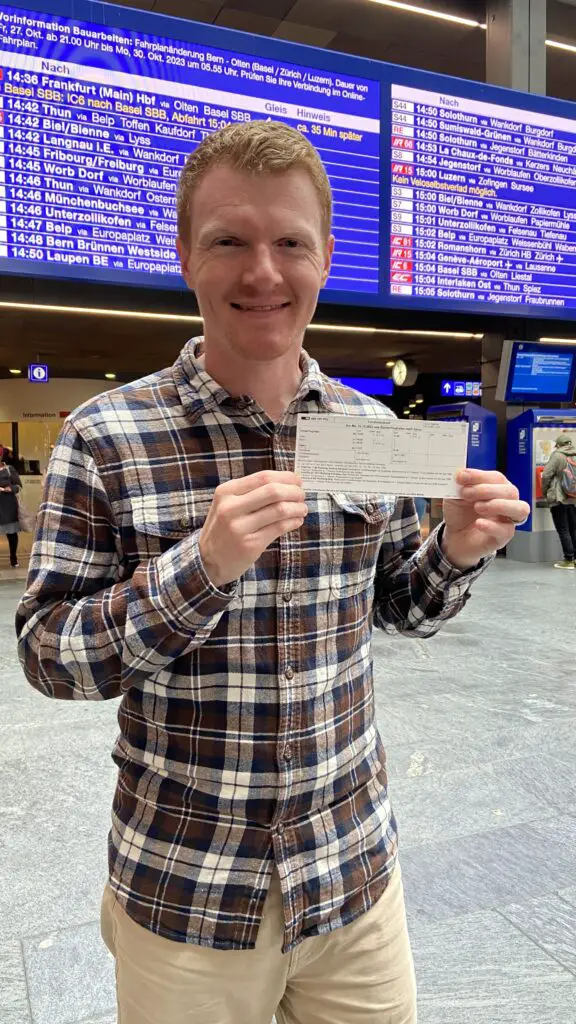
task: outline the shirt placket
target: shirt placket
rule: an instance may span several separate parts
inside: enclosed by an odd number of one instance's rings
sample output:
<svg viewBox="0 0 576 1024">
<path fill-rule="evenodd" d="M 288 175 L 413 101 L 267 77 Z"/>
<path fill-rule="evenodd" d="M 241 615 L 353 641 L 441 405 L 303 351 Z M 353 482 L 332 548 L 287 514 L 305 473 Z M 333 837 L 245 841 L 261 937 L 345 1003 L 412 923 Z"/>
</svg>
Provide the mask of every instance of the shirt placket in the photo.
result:
<svg viewBox="0 0 576 1024">
<path fill-rule="evenodd" d="M 298 814 L 297 801 L 293 794 L 299 768 L 299 740 L 302 710 L 298 695 L 300 658 L 298 583 L 300 562 L 298 533 L 293 531 L 279 538 L 277 608 L 278 687 L 279 703 L 277 746 L 277 759 L 279 779 L 278 799 L 272 825 L 272 835 L 276 862 L 280 863 L 289 857 L 293 839 L 288 822 Z M 285 421 L 274 428 L 271 447 L 272 467 L 278 471 L 291 471 L 293 467 L 293 451 L 289 444 L 290 428 Z M 294 922 L 301 917 L 301 888 L 293 877 L 290 889 L 291 919 L 287 925 L 286 935 L 289 942 L 294 938 Z"/>
</svg>

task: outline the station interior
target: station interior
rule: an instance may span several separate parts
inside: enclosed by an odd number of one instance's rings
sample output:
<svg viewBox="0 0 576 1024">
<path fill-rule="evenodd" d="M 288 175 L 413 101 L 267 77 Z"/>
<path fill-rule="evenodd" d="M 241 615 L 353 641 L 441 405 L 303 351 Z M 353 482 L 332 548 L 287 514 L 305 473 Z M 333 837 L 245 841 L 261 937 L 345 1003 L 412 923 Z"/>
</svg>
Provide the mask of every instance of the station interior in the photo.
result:
<svg viewBox="0 0 576 1024">
<path fill-rule="evenodd" d="M 469 464 L 507 474 L 531 506 L 530 519 L 475 585 L 464 610 L 432 639 L 408 639 L 373 630 L 375 714 L 386 753 L 391 800 L 400 830 L 400 856 L 418 988 L 419 1024 L 576 1024 L 576 680 L 573 637 L 576 602 L 576 565 L 560 567 L 567 560 L 541 489 L 541 476 L 560 432 L 576 438 L 574 388 L 559 400 L 508 399 L 504 364 L 527 345 L 576 363 L 576 302 L 564 310 L 501 304 L 479 310 L 467 302 L 385 302 L 385 280 L 375 301 L 332 301 L 329 288 L 323 292 L 303 345 L 325 373 L 379 397 L 404 422 L 434 419 L 469 423 Z M 0 529 L 0 1024 L 116 1024 L 115 965 L 100 935 L 100 902 L 108 874 L 106 841 L 117 770 L 110 756 L 118 730 L 119 701 L 55 701 L 36 692 L 26 680 L 17 653 L 14 616 L 25 587 L 35 532 L 19 532 L 18 564 L 14 566 Z M 416 0 L 413 4 L 383 0 L 135 0 L 105 4 L 122 26 L 122 16 L 162 15 L 202 26 L 250 34 L 252 48 L 278 40 L 304 47 L 311 67 L 325 52 L 366 59 L 366 76 L 380 62 L 443 76 L 455 95 L 474 84 L 514 89 L 510 105 L 544 111 L 546 100 L 562 101 L 555 114 L 573 120 L 572 168 L 576 161 L 576 0 Z M 81 402 L 172 365 L 189 339 L 203 333 L 196 297 L 180 283 L 159 287 L 73 274 L 0 258 L 0 441 L 21 476 L 25 505 L 34 518 L 41 505 L 45 472 L 66 418 Z M 66 0 L 17 2 L 0 9 L 62 14 Z M 441 501 L 432 499 L 420 513 L 423 542 L 442 520 Z M 45 367 L 50 379 L 32 378 L 33 366 Z M 0 255 L 2 251 L 2 187 L 0 183 Z M 389 380 L 387 395 L 375 386 Z"/>
</svg>

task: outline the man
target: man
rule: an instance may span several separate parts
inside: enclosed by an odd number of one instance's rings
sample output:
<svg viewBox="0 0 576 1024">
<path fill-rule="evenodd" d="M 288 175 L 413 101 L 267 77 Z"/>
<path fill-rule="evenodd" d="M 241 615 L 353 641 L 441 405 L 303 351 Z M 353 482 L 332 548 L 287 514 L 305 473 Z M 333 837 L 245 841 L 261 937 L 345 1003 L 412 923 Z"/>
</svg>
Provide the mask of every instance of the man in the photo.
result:
<svg viewBox="0 0 576 1024">
<path fill-rule="evenodd" d="M 173 367 L 90 401 L 69 417 L 51 460 L 28 586 L 17 615 L 22 665 L 31 684 L 52 698 L 97 700 L 120 697 L 120 732 L 113 755 L 119 771 L 109 843 L 110 880 L 102 906 L 102 933 L 115 958 L 121 1024 L 268 1024 L 275 1012 L 279 1024 L 408 1024 L 415 1020 L 415 989 L 397 854 L 396 824 L 388 801 L 384 751 L 375 725 L 370 646 L 371 624 L 424 638 L 464 606 L 471 583 L 527 513 L 515 490 L 499 473 L 462 473 L 462 500 L 446 502 L 445 523 L 421 548 L 413 502 L 372 494 L 306 493 L 293 470 L 297 413 L 392 415 L 381 405 L 327 378 L 302 350 L 303 336 L 331 267 L 331 191 L 319 157 L 302 135 L 283 124 L 259 122 L 226 128 L 206 138 L 183 169 L 178 198 L 178 247 L 185 279 L 197 296 L 205 327 L 204 339 L 190 341 Z"/>
<path fill-rule="evenodd" d="M 543 495 L 550 505 L 550 511 L 562 548 L 563 558 L 553 564 L 556 569 L 574 569 L 576 553 L 576 493 L 572 493 L 563 486 L 563 479 L 568 467 L 572 466 L 570 474 L 573 492 L 576 485 L 576 448 L 573 435 L 565 432 L 557 437 L 554 450 L 542 474 L 541 482 Z"/>
</svg>

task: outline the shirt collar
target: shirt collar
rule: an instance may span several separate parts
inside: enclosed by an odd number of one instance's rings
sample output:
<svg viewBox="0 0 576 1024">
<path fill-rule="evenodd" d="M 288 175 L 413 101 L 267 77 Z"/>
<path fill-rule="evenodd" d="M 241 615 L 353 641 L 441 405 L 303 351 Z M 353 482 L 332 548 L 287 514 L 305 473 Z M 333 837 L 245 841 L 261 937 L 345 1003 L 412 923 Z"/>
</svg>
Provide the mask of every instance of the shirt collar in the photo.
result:
<svg viewBox="0 0 576 1024">
<path fill-rule="evenodd" d="M 199 362 L 203 343 L 203 335 L 189 340 L 182 350 L 173 368 L 175 384 L 182 406 L 187 414 L 194 416 L 208 409 L 234 401 L 228 391 L 215 381 Z M 332 408 L 334 396 L 330 380 L 322 373 L 318 364 L 306 351 L 302 349 L 300 361 L 302 379 L 293 403 L 299 403 L 308 399 L 312 393 L 317 395 L 321 406 L 328 411 Z"/>
</svg>

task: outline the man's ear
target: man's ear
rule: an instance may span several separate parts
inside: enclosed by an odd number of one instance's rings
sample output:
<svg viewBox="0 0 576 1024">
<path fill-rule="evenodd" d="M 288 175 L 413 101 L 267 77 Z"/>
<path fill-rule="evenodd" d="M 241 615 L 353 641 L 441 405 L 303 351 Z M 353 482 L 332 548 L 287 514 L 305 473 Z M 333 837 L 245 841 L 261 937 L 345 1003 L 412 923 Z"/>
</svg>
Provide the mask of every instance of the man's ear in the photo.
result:
<svg viewBox="0 0 576 1024">
<path fill-rule="evenodd" d="M 180 262 L 182 274 L 189 288 L 193 290 L 194 286 L 190 268 L 190 254 L 188 249 L 180 237 L 177 235 L 176 242 L 176 247 Z"/>
<path fill-rule="evenodd" d="M 326 244 L 322 280 L 322 288 L 326 283 L 330 272 L 335 243 L 335 237 L 331 234 Z"/>
</svg>

